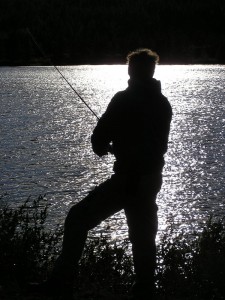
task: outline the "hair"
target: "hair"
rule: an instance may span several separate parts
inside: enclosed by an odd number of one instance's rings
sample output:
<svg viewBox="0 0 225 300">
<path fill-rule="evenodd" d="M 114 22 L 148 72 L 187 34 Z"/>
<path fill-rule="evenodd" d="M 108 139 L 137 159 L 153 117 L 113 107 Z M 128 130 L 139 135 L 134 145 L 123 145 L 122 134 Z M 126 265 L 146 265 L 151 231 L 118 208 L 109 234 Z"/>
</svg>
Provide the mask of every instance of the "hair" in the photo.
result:
<svg viewBox="0 0 225 300">
<path fill-rule="evenodd" d="M 155 66 L 159 61 L 159 57 L 157 53 L 149 49 L 145 48 L 141 48 L 131 52 L 127 55 L 127 62 L 129 69 L 129 73 L 131 77 L 145 78 L 149 76 L 153 76 L 155 68 Z"/>
</svg>

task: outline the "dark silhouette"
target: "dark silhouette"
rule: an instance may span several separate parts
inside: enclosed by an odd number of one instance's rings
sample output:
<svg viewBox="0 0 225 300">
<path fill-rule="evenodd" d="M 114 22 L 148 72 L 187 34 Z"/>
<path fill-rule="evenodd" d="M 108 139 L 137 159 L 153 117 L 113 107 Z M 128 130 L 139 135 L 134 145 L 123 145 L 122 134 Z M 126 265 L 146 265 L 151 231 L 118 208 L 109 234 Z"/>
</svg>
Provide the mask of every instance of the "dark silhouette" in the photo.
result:
<svg viewBox="0 0 225 300">
<path fill-rule="evenodd" d="M 72 286 L 74 275 L 86 241 L 88 231 L 96 226 L 102 221 L 120 210 L 124 209 L 129 229 L 129 236 L 132 246 L 134 265 L 136 276 L 136 280 L 133 286 L 134 297 L 139 300 L 152 294 L 154 290 L 154 275 L 156 264 L 156 250 L 155 239 L 157 231 L 157 212 L 156 197 L 161 187 L 162 181 L 162 171 L 164 164 L 164 156 L 166 152 L 172 112 L 171 107 L 166 97 L 162 95 L 160 82 L 153 78 L 155 66 L 158 61 L 158 55 L 148 49 L 140 49 L 128 55 L 128 72 L 130 76 L 127 89 L 119 92 L 112 99 L 93 132 L 91 139 L 93 150 L 99 157 L 111 152 L 115 155 L 114 173 L 111 178 L 98 186 L 88 194 L 86 198 L 71 208 L 66 219 L 65 224 L 62 252 L 56 263 L 51 277 L 46 283 L 36 286 L 36 290 L 57 294 L 61 292 L 72 293 Z"/>
</svg>

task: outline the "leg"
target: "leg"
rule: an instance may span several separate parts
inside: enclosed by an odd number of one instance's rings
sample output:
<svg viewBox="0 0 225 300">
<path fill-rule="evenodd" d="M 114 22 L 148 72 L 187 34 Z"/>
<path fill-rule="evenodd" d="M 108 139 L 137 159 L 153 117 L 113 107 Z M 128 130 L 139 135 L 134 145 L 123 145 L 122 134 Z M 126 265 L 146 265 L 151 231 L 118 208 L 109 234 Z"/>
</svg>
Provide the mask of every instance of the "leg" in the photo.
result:
<svg viewBox="0 0 225 300">
<path fill-rule="evenodd" d="M 110 179 L 96 187 L 86 198 L 71 208 L 66 218 L 64 230 L 64 234 L 62 252 L 55 265 L 52 276 L 56 278 L 61 278 L 68 281 L 73 279 L 73 275 L 83 251 L 88 232 L 91 229 L 97 226 L 102 221 L 123 208 L 123 196 L 122 198 L 123 183 L 118 176 L 114 175 Z"/>
<path fill-rule="evenodd" d="M 71 208 L 66 218 L 64 232 L 63 245 L 61 254 L 58 258 L 54 267 L 51 277 L 46 282 L 39 284 L 29 284 L 27 288 L 28 292 L 35 293 L 42 295 L 58 296 L 61 295 L 63 300 L 67 300 L 73 299 L 73 281 L 76 268 L 84 247 L 88 231 L 98 225 L 100 222 L 123 208 L 123 201 L 124 197 L 122 197 L 124 188 L 123 180 L 119 176 L 113 175 L 110 179 L 100 185 L 91 192 L 89 194 L 86 198 Z"/>
<path fill-rule="evenodd" d="M 156 250 L 155 239 L 158 225 L 157 214 L 157 206 L 155 202 L 157 194 L 161 186 L 161 174 L 157 174 L 153 176 L 142 177 L 137 188 L 137 192 L 126 206 L 125 208 L 125 212 L 129 229 L 129 236 L 132 246 L 134 265 L 136 276 L 136 282 L 134 286 L 134 294 L 146 296 L 154 290 L 154 276 L 156 265 Z"/>
</svg>

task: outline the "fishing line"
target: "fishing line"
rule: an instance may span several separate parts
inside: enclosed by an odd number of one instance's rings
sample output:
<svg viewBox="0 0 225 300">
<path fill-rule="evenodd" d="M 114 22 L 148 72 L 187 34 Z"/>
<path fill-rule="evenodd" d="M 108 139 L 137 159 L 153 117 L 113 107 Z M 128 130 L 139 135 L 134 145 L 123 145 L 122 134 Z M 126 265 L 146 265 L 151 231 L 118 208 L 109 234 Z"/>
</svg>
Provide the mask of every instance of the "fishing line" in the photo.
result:
<svg viewBox="0 0 225 300">
<path fill-rule="evenodd" d="M 92 113 L 97 119 L 98 121 L 99 119 L 99 117 L 97 115 L 87 103 L 80 95 L 71 84 L 62 73 L 58 68 L 58 67 L 53 64 L 50 58 L 49 59 L 43 50 L 37 42 L 33 35 L 30 31 L 29 28 L 26 28 L 27 31 L 32 40 L 39 50 L 43 57 L 44 58 L 47 60 L 49 60 L 50 63 L 60 75 L 66 82 L 73 91 L 86 106 Z"/>
</svg>

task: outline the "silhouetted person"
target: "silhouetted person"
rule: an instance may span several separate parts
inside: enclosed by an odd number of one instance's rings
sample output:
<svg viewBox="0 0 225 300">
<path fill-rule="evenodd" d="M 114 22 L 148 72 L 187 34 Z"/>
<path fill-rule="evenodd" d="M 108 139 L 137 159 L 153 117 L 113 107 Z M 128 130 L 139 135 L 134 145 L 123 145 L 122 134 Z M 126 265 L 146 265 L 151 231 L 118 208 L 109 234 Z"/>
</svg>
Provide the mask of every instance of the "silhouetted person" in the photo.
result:
<svg viewBox="0 0 225 300">
<path fill-rule="evenodd" d="M 157 231 L 157 212 L 156 197 L 161 187 L 162 181 L 162 171 L 164 164 L 164 154 L 166 153 L 172 112 L 171 107 L 166 97 L 162 95 L 160 82 L 153 78 L 155 66 L 158 61 L 158 55 L 148 49 L 141 49 L 128 54 L 128 71 L 130 78 L 126 89 L 115 94 L 94 130 L 91 139 L 93 150 L 100 157 L 111 151 L 115 156 L 114 173 L 111 177 L 88 194 L 86 198 L 71 208 L 65 221 L 64 235 L 62 252 L 57 261 L 51 278 L 41 287 L 51 293 L 55 290 L 58 294 L 59 289 L 71 291 L 75 271 L 82 253 L 89 230 L 94 228 L 104 220 L 124 208 L 129 230 L 129 236 L 132 246 L 134 264 L 136 279 L 133 289 L 134 298 L 140 300 L 152 295 L 154 288 L 154 275 L 156 264 L 156 250 L 155 239 Z"/>
</svg>

